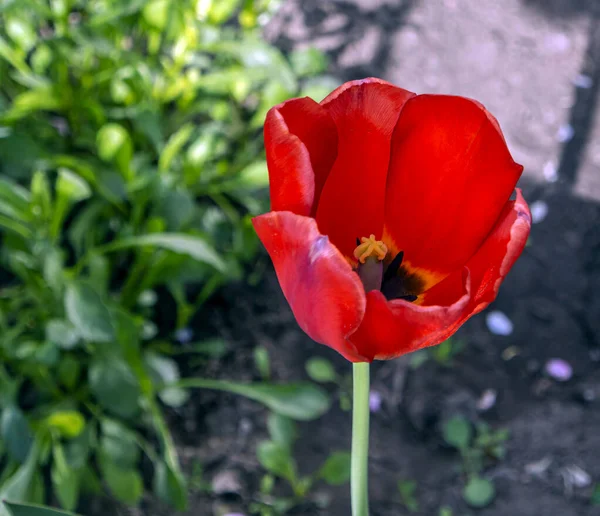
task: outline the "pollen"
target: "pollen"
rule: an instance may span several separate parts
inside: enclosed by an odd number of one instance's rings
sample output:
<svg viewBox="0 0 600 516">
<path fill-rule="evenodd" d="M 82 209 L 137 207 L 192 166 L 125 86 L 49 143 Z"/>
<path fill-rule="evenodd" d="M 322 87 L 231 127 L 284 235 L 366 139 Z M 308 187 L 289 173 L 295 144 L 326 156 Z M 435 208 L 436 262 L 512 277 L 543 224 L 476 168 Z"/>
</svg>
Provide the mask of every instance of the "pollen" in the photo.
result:
<svg viewBox="0 0 600 516">
<path fill-rule="evenodd" d="M 354 256 L 360 263 L 364 264 L 366 259 L 372 256 L 376 257 L 377 260 L 381 261 L 386 257 L 388 250 L 386 245 L 381 241 L 375 239 L 375 235 L 371 234 L 369 238 L 363 237 L 356 243 L 358 244 L 354 251 Z"/>
</svg>

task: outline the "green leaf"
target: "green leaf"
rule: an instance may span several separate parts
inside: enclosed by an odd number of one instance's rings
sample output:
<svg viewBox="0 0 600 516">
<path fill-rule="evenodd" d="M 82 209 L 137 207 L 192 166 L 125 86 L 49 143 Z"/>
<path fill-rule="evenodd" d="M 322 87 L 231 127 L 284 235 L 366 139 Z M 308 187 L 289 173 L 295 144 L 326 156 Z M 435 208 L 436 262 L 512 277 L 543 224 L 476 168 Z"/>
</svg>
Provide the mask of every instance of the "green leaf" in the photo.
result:
<svg viewBox="0 0 600 516">
<path fill-rule="evenodd" d="M 62 251 L 55 247 L 50 247 L 44 254 L 43 273 L 44 279 L 49 287 L 58 299 L 61 297 L 64 284 L 63 261 L 63 256 Z"/>
<path fill-rule="evenodd" d="M 190 192 L 186 190 L 168 190 L 160 196 L 156 208 L 157 217 L 158 216 L 167 222 L 167 227 L 169 231 L 177 231 L 190 221 L 194 214 L 196 204 Z"/>
<path fill-rule="evenodd" d="M 4 501 L 4 505 L 8 508 L 8 516 L 79 516 L 74 513 L 63 511 L 40 505 L 24 504 L 15 503 Z"/>
<path fill-rule="evenodd" d="M 145 21 L 152 27 L 161 31 L 166 27 L 169 16 L 170 2 L 169 0 L 152 0 L 143 7 L 142 14 Z"/>
<path fill-rule="evenodd" d="M 20 466 L 17 470 L 2 486 L 0 490 L 0 500 L 5 501 L 21 502 L 28 499 L 36 471 L 40 452 L 38 443 L 35 441 L 31 448 L 24 464 Z M 6 510 L 0 510 L 0 516 L 5 516 Z"/>
<path fill-rule="evenodd" d="M 351 464 L 351 453 L 343 451 L 345 452 L 335 452 L 330 455 L 318 473 L 318 477 L 322 479 L 329 484 L 337 486 L 342 485 L 348 482 L 350 478 Z"/>
<path fill-rule="evenodd" d="M 98 131 L 96 141 L 99 157 L 105 161 L 111 162 L 115 162 L 123 175 L 129 179 L 129 171 L 130 163 L 133 153 L 133 147 L 130 135 L 125 128 L 118 124 L 114 123 L 110 123 L 105 125 Z"/>
<path fill-rule="evenodd" d="M 270 358 L 267 349 L 263 346 L 256 346 L 253 353 L 255 365 L 262 379 L 268 380 L 270 376 Z"/>
<path fill-rule="evenodd" d="M 293 70 L 298 77 L 306 77 L 318 75 L 326 71 L 328 64 L 326 55 L 318 49 L 313 47 L 303 49 L 295 50 L 290 54 L 290 61 Z"/>
<path fill-rule="evenodd" d="M 70 440 L 64 444 L 65 455 L 65 459 L 67 463 L 71 468 L 81 470 L 85 469 L 89 462 L 89 457 L 91 453 L 92 449 L 96 447 L 96 428 L 92 423 L 88 423 L 78 436 Z"/>
<path fill-rule="evenodd" d="M 30 429 L 28 421 L 22 411 L 16 405 L 10 405 L 2 411 L 0 422 L 0 435 L 11 458 L 19 463 L 23 463 L 26 459 L 31 449 L 33 442 L 33 435 Z"/>
<path fill-rule="evenodd" d="M 0 178 L 0 212 L 10 217 L 23 222 L 28 222 L 30 218 L 29 215 L 29 209 L 30 195 L 28 191 L 19 185 L 10 180 Z"/>
<path fill-rule="evenodd" d="M 153 482 L 153 489 L 155 494 L 163 501 L 169 504 L 179 511 L 184 511 L 187 507 L 187 489 L 183 476 L 175 472 L 164 462 L 161 461 L 156 464 Z"/>
<path fill-rule="evenodd" d="M 92 195 L 91 189 L 87 182 L 69 169 L 61 167 L 58 172 L 56 187 L 57 194 L 74 203 L 82 201 L 88 198 Z"/>
<path fill-rule="evenodd" d="M 214 338 L 205 341 L 192 343 L 184 349 L 181 350 L 182 353 L 198 353 L 213 358 L 218 358 L 223 356 L 228 350 L 228 346 L 224 339 Z"/>
<path fill-rule="evenodd" d="M 596 485 L 592 494 L 590 501 L 592 505 L 600 505 L 600 484 L 596 484 Z"/>
<path fill-rule="evenodd" d="M 494 484 L 489 480 L 475 476 L 470 478 L 470 479 L 463 491 L 463 498 L 471 507 L 478 508 L 483 508 L 490 504 L 493 500 L 496 494 Z"/>
<path fill-rule="evenodd" d="M 82 367 L 80 361 L 70 355 L 62 357 L 58 365 L 57 377 L 63 386 L 72 391 L 77 385 L 80 375 Z"/>
<path fill-rule="evenodd" d="M 144 247 L 156 247 L 169 250 L 176 253 L 187 255 L 196 260 L 210 265 L 221 272 L 226 272 L 226 267 L 225 262 L 207 242 L 203 238 L 186 234 L 172 233 L 153 233 L 149 234 L 121 239 L 111 243 L 101 248 L 105 252 L 111 252 L 127 248 Z"/>
<path fill-rule="evenodd" d="M 134 416 L 139 410 L 140 389 L 135 376 L 126 363 L 115 357 L 108 359 L 96 359 L 90 367 L 89 374 L 90 389 L 101 405 L 114 414 L 126 418 Z"/>
<path fill-rule="evenodd" d="M 297 436 L 296 424 L 290 418 L 274 413 L 270 413 L 268 419 L 267 424 L 271 438 L 275 442 L 291 448 Z"/>
<path fill-rule="evenodd" d="M 159 355 L 155 353 L 146 353 L 145 359 L 148 366 L 154 379 L 154 383 L 158 385 L 162 385 L 175 382 L 180 378 L 179 368 L 176 362 L 170 358 Z M 159 393 L 160 400 L 167 405 L 173 407 L 181 407 L 189 398 L 189 393 L 181 388 L 166 388 Z"/>
<path fill-rule="evenodd" d="M 102 422 L 102 436 L 100 442 L 101 453 L 118 466 L 125 468 L 132 468 L 138 463 L 140 456 L 140 451 L 136 437 L 134 433 L 124 425 L 115 420 L 105 419 Z"/>
<path fill-rule="evenodd" d="M 31 192 L 31 201 L 33 213 L 39 212 L 39 216 L 48 220 L 50 220 L 52 208 L 52 196 L 49 182 L 46 173 L 39 170 L 33 173 L 30 186 Z"/>
<path fill-rule="evenodd" d="M 294 477 L 294 463 L 288 447 L 273 441 L 262 441 L 257 448 L 257 457 L 261 465 L 268 471 L 278 476 L 291 481 Z"/>
<path fill-rule="evenodd" d="M 239 7 L 241 0 L 209 0 L 204 2 L 207 6 L 208 21 L 212 24 L 219 25 L 223 23 L 229 19 Z"/>
<path fill-rule="evenodd" d="M 140 500 L 143 494 L 143 480 L 137 470 L 130 468 L 123 468 L 103 457 L 100 461 L 100 467 L 103 476 L 112 494 L 120 501 L 132 505 L 136 505 Z"/>
<path fill-rule="evenodd" d="M 311 420 L 319 418 L 329 409 L 330 399 L 324 390 L 311 383 L 302 383 L 281 385 L 266 383 L 260 383 L 248 384 L 217 380 L 198 378 L 186 378 L 172 385 L 184 388 L 205 388 L 226 391 L 245 396 L 261 403 L 273 411 L 296 420 Z"/>
<path fill-rule="evenodd" d="M 104 304 L 101 298 L 91 286 L 86 283 L 80 282 L 73 282 L 67 286 L 64 302 L 68 320 L 76 327 L 80 335 L 85 339 L 89 341 L 102 342 L 110 342 L 114 340 L 115 334 L 108 308 Z"/>
<path fill-rule="evenodd" d="M 268 187 L 269 181 L 268 171 L 266 161 L 257 161 L 247 166 L 240 172 L 235 181 L 237 185 L 246 189 L 259 189 Z"/>
<path fill-rule="evenodd" d="M 14 97 L 11 108 L 1 117 L 8 123 L 13 123 L 37 111 L 61 111 L 63 104 L 61 98 L 53 88 L 48 86 L 41 86 L 33 89 L 25 91 Z"/>
<path fill-rule="evenodd" d="M 80 412 L 73 410 L 56 411 L 48 416 L 45 421 L 49 428 L 58 432 L 60 436 L 69 439 L 73 439 L 80 435 L 85 427 L 85 418 Z"/>
<path fill-rule="evenodd" d="M 35 30 L 21 17 L 12 16 L 5 20 L 5 28 L 6 32 L 15 43 L 19 45 L 20 48 L 26 52 L 36 44 L 37 38 Z"/>
<path fill-rule="evenodd" d="M 417 485 L 415 481 L 411 480 L 402 480 L 398 482 L 398 488 L 403 505 L 411 512 L 417 512 L 419 509 L 419 505 L 415 495 L 416 493 Z"/>
<path fill-rule="evenodd" d="M 46 325 L 46 339 L 59 347 L 63 349 L 71 349 L 75 347 L 79 341 L 80 336 L 74 325 L 67 321 L 60 319 L 51 319 Z"/>
<path fill-rule="evenodd" d="M 76 506 L 79 498 L 80 484 L 80 472 L 70 467 L 65 460 L 64 452 L 60 444 L 56 444 L 53 449 L 54 460 L 52 466 L 51 473 L 51 477 L 54 490 L 61 505 L 64 509 L 73 510 Z"/>
<path fill-rule="evenodd" d="M 335 382 L 337 378 L 337 374 L 330 361 L 324 358 L 318 357 L 313 357 L 306 362 L 305 367 L 308 376 L 313 380 L 320 383 Z"/>
<path fill-rule="evenodd" d="M 178 155 L 193 133 L 194 127 L 192 124 L 187 124 L 179 129 L 179 130 L 170 137 L 161 154 L 159 160 L 159 171 L 164 172 L 168 171 L 174 158 Z"/>
<path fill-rule="evenodd" d="M 469 421 L 462 417 L 456 416 L 445 422 L 443 429 L 443 436 L 445 441 L 450 445 L 460 450 L 466 449 L 469 445 L 472 439 L 473 430 Z"/>
</svg>

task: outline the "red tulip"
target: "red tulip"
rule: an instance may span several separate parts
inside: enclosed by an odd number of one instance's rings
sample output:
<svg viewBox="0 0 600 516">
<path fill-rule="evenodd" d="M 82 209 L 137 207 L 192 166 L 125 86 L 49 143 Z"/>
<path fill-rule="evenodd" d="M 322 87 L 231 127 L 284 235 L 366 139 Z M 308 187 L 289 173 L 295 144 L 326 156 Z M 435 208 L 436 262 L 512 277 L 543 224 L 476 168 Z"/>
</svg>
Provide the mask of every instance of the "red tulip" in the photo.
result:
<svg viewBox="0 0 600 516">
<path fill-rule="evenodd" d="M 444 341 L 472 316 L 495 300 L 500 284 L 524 248 L 531 227 L 530 211 L 518 188 L 515 201 L 510 199 L 523 168 L 513 161 L 496 119 L 478 102 L 457 96 L 417 95 L 375 78 L 345 83 L 318 104 L 309 98 L 292 99 L 269 110 L 264 127 L 272 211 L 252 219 L 256 230 L 271 257 L 284 294 L 301 328 L 315 341 L 326 344 L 353 362 L 389 359 Z"/>
</svg>

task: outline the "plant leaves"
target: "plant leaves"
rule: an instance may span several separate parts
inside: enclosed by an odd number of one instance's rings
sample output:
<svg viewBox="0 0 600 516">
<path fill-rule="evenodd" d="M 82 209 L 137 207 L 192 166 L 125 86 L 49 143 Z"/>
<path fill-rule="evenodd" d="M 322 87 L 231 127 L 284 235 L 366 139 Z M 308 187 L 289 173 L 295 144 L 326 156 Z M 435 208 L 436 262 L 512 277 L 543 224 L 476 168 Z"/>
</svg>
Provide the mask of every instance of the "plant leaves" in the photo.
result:
<svg viewBox="0 0 600 516">
<path fill-rule="evenodd" d="M 64 410 L 55 412 L 48 416 L 45 421 L 49 428 L 58 432 L 63 437 L 69 439 L 73 439 L 79 436 L 85 428 L 85 418 L 80 412 L 73 410 Z"/>
<path fill-rule="evenodd" d="M 100 461 L 100 468 L 104 478 L 111 492 L 119 501 L 133 505 L 137 504 L 143 495 L 143 481 L 138 471 L 132 468 L 124 468 L 120 467 L 108 459 L 104 458 Z"/>
<path fill-rule="evenodd" d="M 463 498 L 471 507 L 478 508 L 482 508 L 490 504 L 496 495 L 494 484 L 490 480 L 475 476 L 470 478 L 470 479 L 463 491 Z"/>
<path fill-rule="evenodd" d="M 336 381 L 337 377 L 336 371 L 330 361 L 324 358 L 318 357 L 313 357 L 307 361 L 305 367 L 307 373 L 311 379 L 319 383 L 334 382 Z"/>
<path fill-rule="evenodd" d="M 167 387 L 198 388 L 205 388 L 226 391 L 248 397 L 263 404 L 273 411 L 296 420 L 311 420 L 319 418 L 329 409 L 330 400 L 326 392 L 316 385 L 309 383 L 301 383 L 280 385 L 268 383 L 262 383 L 246 384 L 227 381 L 198 378 L 186 378 Z"/>
<path fill-rule="evenodd" d="M 291 481 L 294 477 L 294 463 L 293 458 L 288 447 L 279 443 L 272 441 L 262 441 L 257 448 L 257 457 L 260 463 L 265 469 L 273 474 Z"/>
<path fill-rule="evenodd" d="M 270 436 L 272 440 L 289 448 L 291 448 L 297 437 L 297 432 L 295 423 L 289 418 L 276 413 L 270 413 L 267 422 Z"/>
<path fill-rule="evenodd" d="M 125 418 L 134 416 L 139 410 L 140 387 L 135 376 L 127 364 L 120 359 L 115 357 L 108 359 L 96 359 L 90 367 L 89 374 L 90 389 L 101 405 L 112 413 Z"/>
<path fill-rule="evenodd" d="M 33 441 L 33 435 L 31 431 L 27 420 L 20 408 L 14 405 L 8 405 L 2 412 L 0 420 L 0 435 L 11 458 L 22 464 L 26 459 L 31 449 Z"/>
<path fill-rule="evenodd" d="M 187 508 L 187 491 L 184 479 L 181 475 L 175 472 L 164 462 L 160 461 L 155 466 L 155 471 L 153 481 L 153 488 L 154 492 L 160 499 L 174 507 L 178 510 L 182 511 Z"/>
<path fill-rule="evenodd" d="M 471 441 L 473 432 L 472 426 L 468 420 L 460 416 L 456 416 L 445 422 L 443 429 L 443 436 L 445 441 L 450 445 L 460 450 L 466 449 L 469 445 Z"/>
<path fill-rule="evenodd" d="M 111 252 L 127 248 L 142 247 L 156 247 L 169 250 L 176 253 L 187 255 L 196 260 L 210 265 L 221 272 L 225 272 L 226 268 L 225 262 L 203 238 L 187 234 L 173 233 L 153 233 L 144 235 L 131 237 L 118 240 L 107 245 L 101 248 L 105 252 Z"/>
<path fill-rule="evenodd" d="M 321 478 L 331 485 L 337 486 L 345 484 L 350 480 L 351 462 L 351 453 L 344 451 L 339 451 L 331 454 L 323 465 L 318 474 L 319 478 Z"/>
<path fill-rule="evenodd" d="M 7 516 L 78 516 L 77 514 L 59 510 L 45 506 L 29 504 L 22 504 L 4 501 L 4 505 L 8 510 Z"/>
<path fill-rule="evenodd" d="M 79 341 L 80 336 L 74 325 L 68 321 L 57 319 L 51 319 L 46 325 L 45 336 L 46 334 L 46 339 L 59 347 L 63 349 L 71 349 L 75 347 Z"/>
<path fill-rule="evenodd" d="M 78 282 L 73 282 L 68 285 L 66 290 L 64 302 L 65 306 L 65 310 L 69 321 L 76 327 L 80 335 L 85 339 L 89 341 L 102 342 L 109 342 L 114 339 L 115 334 L 108 308 L 104 304 L 101 298 L 93 288 L 86 283 Z"/>
</svg>

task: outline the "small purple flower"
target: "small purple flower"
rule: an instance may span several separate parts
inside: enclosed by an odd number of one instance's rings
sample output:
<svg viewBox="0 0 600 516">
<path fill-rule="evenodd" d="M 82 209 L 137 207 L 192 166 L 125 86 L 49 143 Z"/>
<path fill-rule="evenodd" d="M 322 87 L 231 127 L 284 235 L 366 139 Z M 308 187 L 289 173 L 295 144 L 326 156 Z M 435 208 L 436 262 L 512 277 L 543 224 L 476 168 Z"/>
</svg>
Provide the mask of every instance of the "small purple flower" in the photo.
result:
<svg viewBox="0 0 600 516">
<path fill-rule="evenodd" d="M 371 390 L 369 396 L 369 404 L 370 412 L 375 413 L 377 413 L 381 408 L 382 402 L 382 398 L 381 394 L 377 391 Z"/>
<path fill-rule="evenodd" d="M 572 366 L 564 360 L 557 358 L 553 358 L 555 359 L 551 359 L 546 363 L 545 368 L 546 373 L 555 380 L 563 382 L 570 380 L 572 376 L 573 372 Z"/>
</svg>

